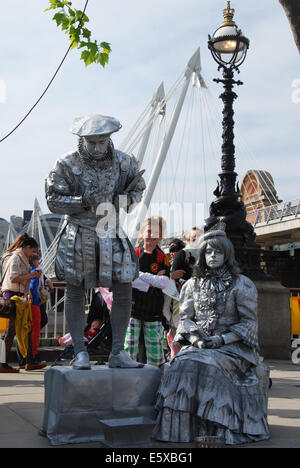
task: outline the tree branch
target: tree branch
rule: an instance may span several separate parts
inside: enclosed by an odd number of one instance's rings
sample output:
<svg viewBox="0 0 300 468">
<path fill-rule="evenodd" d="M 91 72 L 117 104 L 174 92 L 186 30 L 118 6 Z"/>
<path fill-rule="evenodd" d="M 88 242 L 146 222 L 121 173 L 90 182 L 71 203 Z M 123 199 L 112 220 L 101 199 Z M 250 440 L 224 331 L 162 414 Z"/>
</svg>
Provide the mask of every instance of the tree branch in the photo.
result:
<svg viewBox="0 0 300 468">
<path fill-rule="evenodd" d="M 290 23 L 291 28 L 294 38 L 297 47 L 300 54 L 300 1 L 298 0 L 279 0 L 279 1 L 283 8 Z"/>
</svg>

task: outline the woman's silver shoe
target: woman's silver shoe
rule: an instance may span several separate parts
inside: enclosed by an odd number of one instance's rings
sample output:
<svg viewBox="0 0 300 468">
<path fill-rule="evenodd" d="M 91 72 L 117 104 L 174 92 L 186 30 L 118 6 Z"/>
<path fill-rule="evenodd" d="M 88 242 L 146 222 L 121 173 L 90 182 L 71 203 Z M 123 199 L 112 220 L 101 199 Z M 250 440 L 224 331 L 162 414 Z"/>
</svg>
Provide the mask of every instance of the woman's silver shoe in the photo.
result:
<svg viewBox="0 0 300 468">
<path fill-rule="evenodd" d="M 87 352 L 81 351 L 83 352 L 79 352 L 76 356 L 72 366 L 74 370 L 90 370 L 91 368 L 91 366 L 89 360 L 89 356 Z"/>
</svg>

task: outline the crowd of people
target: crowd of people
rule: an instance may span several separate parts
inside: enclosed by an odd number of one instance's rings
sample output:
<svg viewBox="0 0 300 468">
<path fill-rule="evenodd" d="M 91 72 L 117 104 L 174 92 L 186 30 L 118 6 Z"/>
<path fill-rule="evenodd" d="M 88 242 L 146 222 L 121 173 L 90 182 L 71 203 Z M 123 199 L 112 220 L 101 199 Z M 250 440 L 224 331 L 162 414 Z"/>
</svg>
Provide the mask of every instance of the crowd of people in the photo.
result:
<svg viewBox="0 0 300 468">
<path fill-rule="evenodd" d="M 139 259 L 139 278 L 133 282 L 132 310 L 125 340 L 125 349 L 131 357 L 139 362 L 159 366 L 175 356 L 180 348 L 172 343 L 179 317 L 179 293 L 184 282 L 190 278 L 197 256 L 197 243 L 200 233 L 200 229 L 192 228 L 186 236 L 186 242 L 176 238 L 170 241 L 167 254 L 159 246 L 164 235 L 166 227 L 165 221 L 160 217 L 153 217 L 146 220 L 141 229 L 138 247 L 135 251 Z M 53 283 L 46 278 L 39 266 L 39 247 L 37 241 L 23 232 L 1 256 L 2 270 L 1 295 L 6 299 L 19 297 L 16 307 L 26 306 L 29 324 L 24 321 L 22 325 L 17 326 L 17 315 L 9 318 L 2 340 L 5 345 L 5 362 L 0 363 L 0 373 L 18 373 L 20 369 L 37 370 L 46 367 L 47 363 L 41 360 L 38 352 L 41 329 L 46 325 L 48 320 L 46 312 L 47 290 L 53 290 Z M 84 333 L 84 339 L 86 343 L 100 330 L 103 324 L 108 321 L 113 299 L 109 289 L 99 288 L 94 296 Z M 10 352 L 15 339 L 19 369 L 9 364 Z M 72 345 L 72 336 L 68 333 L 63 337 L 57 337 L 59 344 L 63 347 Z M 176 288 L 178 297 L 173 296 Z M 173 289 L 169 287 L 172 279 Z M 167 292 L 168 287 L 172 294 Z"/>
</svg>

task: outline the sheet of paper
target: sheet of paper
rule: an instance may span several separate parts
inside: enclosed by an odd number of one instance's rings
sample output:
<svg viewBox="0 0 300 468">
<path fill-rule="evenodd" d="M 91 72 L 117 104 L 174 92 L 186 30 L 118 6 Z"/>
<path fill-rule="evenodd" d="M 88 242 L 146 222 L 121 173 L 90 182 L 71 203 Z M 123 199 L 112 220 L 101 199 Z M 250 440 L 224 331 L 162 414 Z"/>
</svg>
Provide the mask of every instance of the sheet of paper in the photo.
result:
<svg viewBox="0 0 300 468">
<path fill-rule="evenodd" d="M 179 300 L 179 293 L 176 287 L 175 281 L 174 280 L 170 280 L 168 286 L 164 289 L 162 290 L 164 294 L 168 295 L 169 296 L 174 299 Z"/>
</svg>

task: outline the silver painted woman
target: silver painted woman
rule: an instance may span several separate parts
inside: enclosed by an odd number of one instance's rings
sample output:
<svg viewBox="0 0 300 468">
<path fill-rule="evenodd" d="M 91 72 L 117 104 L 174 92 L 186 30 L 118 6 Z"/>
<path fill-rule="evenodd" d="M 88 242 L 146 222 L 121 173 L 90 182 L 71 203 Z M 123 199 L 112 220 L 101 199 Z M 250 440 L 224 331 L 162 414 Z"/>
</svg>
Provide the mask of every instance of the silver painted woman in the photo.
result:
<svg viewBox="0 0 300 468">
<path fill-rule="evenodd" d="M 115 149 L 110 136 L 121 128 L 120 122 L 112 117 L 96 115 L 74 119 L 71 132 L 79 136 L 78 148 L 60 158 L 46 180 L 46 200 L 51 212 L 66 215 L 65 225 L 58 245 L 55 268 L 57 279 L 67 282 L 66 301 L 66 318 L 73 341 L 76 359 L 73 365 L 74 369 L 91 369 L 83 338 L 83 332 L 85 324 L 84 305 L 85 291 L 89 288 L 102 286 L 112 288 L 114 300 L 111 315 L 111 321 L 113 337 L 112 350 L 109 359 L 109 367 L 136 367 L 141 366 L 131 359 L 124 350 L 124 341 L 131 310 L 131 283 L 138 275 L 138 260 L 130 242 L 118 226 L 118 215 L 121 199 L 123 208 L 128 211 L 136 203 L 140 202 L 145 186 L 144 180 L 139 172 L 135 158 Z"/>
<path fill-rule="evenodd" d="M 259 352 L 256 308 L 257 304 L 257 294 L 256 287 L 250 279 L 240 274 L 234 256 L 233 246 L 222 230 L 206 233 L 201 240 L 199 261 L 195 270 L 195 275 L 184 284 L 181 293 L 180 321 L 174 341 L 183 348 L 166 368 L 158 394 L 157 407 L 159 411 L 154 437 L 159 440 L 174 442 L 190 442 L 199 437 L 205 436 L 207 441 L 217 438 L 223 439 L 226 444 L 232 445 L 269 439 L 267 416 L 269 369 L 261 363 Z"/>
</svg>

